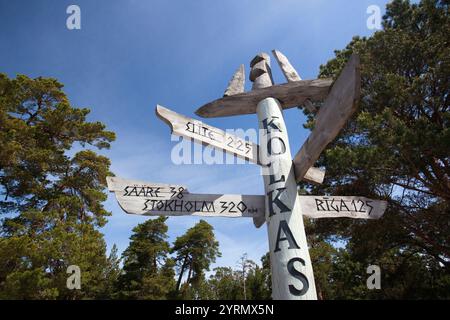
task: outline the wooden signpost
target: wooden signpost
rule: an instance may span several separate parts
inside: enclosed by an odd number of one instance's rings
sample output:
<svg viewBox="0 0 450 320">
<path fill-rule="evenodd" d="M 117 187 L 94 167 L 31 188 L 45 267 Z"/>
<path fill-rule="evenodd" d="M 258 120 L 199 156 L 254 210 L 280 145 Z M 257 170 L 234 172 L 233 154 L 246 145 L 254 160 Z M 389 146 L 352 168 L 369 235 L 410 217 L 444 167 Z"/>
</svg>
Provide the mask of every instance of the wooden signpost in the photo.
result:
<svg viewBox="0 0 450 320">
<path fill-rule="evenodd" d="M 264 167 L 265 195 L 192 194 L 184 186 L 144 182 L 113 177 L 107 177 L 108 189 L 115 194 L 119 204 L 124 211 L 131 214 L 172 216 L 191 215 L 206 217 L 251 217 L 257 228 L 267 222 L 271 263 L 273 299 L 300 300 L 317 300 L 313 270 L 309 254 L 302 216 L 313 218 L 331 218 L 344 217 L 360 219 L 379 219 L 386 209 L 386 202 L 355 196 L 298 196 L 297 182 L 302 180 L 314 183 L 321 183 L 325 173 L 323 169 L 312 167 L 323 150 L 336 136 L 356 109 L 360 90 L 359 57 L 352 55 L 340 75 L 334 83 L 329 79 L 302 80 L 287 58 L 280 52 L 274 49 L 273 53 L 288 83 L 274 86 L 270 66 L 270 57 L 264 53 L 259 54 L 250 62 L 250 79 L 253 83 L 252 91 L 244 92 L 245 71 L 243 65 L 235 72 L 223 97 L 199 108 L 195 114 L 205 117 L 220 117 L 256 113 L 260 131 L 260 145 L 238 137 L 194 119 L 183 116 L 159 105 L 155 108 L 157 116 L 169 125 L 173 133 L 213 147 Z M 317 114 L 315 127 L 292 161 L 287 130 L 283 117 L 283 109 L 301 106 Z M 323 104 L 317 111 L 312 102 L 325 100 Z"/>
<path fill-rule="evenodd" d="M 258 229 L 265 221 L 265 195 L 227 195 L 191 194 L 185 186 L 145 182 L 114 177 L 107 177 L 108 189 L 115 194 L 119 204 L 126 213 L 140 215 L 153 216 L 164 215 L 162 216 L 172 215 L 176 216 L 185 215 L 209 217 L 248 217 L 263 223 L 254 223 Z M 299 196 L 301 209 L 304 215 L 310 218 L 329 218 L 344 217 L 366 219 L 377 219 L 381 217 L 386 208 L 386 201 L 373 200 L 362 197 L 318 196 Z"/>
</svg>

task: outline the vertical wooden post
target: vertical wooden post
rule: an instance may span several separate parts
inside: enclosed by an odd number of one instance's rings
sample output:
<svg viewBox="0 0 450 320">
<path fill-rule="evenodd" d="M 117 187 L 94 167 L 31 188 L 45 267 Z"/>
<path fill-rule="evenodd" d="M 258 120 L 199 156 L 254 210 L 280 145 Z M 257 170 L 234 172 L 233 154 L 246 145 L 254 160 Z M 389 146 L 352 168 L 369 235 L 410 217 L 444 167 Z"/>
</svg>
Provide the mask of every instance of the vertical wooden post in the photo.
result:
<svg viewBox="0 0 450 320">
<path fill-rule="evenodd" d="M 260 156 L 263 163 L 271 163 L 263 172 L 266 200 L 266 220 L 268 228 L 269 245 L 272 279 L 272 298 L 276 300 L 316 300 L 317 298 L 312 266 L 308 249 L 294 171 L 287 132 L 280 103 L 275 98 L 266 98 L 258 103 L 257 110 L 260 133 Z M 270 70 L 269 61 L 264 62 L 268 65 L 261 67 L 260 61 L 265 59 L 264 55 L 260 54 L 252 60 L 251 67 L 258 66 L 257 70 L 252 73 L 259 76 L 254 78 L 251 73 L 250 79 L 254 82 L 254 90 L 266 86 L 271 82 L 270 72 L 261 72 L 262 69 Z M 265 77 L 258 82 L 257 77 Z M 260 63 L 254 65 L 254 60 Z"/>
</svg>

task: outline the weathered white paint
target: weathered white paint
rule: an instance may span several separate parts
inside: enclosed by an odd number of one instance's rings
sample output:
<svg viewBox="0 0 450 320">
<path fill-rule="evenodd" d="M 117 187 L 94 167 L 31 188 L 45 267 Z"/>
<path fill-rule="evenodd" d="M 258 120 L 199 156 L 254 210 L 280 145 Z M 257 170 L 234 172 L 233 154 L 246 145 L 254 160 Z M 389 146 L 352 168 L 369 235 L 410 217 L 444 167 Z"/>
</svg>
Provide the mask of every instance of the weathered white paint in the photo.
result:
<svg viewBox="0 0 450 320">
<path fill-rule="evenodd" d="M 300 205 L 303 215 L 312 218 L 333 218 L 344 217 L 362 219 L 379 219 L 385 212 L 387 205 L 386 201 L 368 199 L 368 198 L 357 196 L 300 196 Z"/>
<path fill-rule="evenodd" d="M 147 182 L 111 177 L 107 177 L 109 191 L 114 192 L 119 203 L 125 212 L 130 214 L 147 215 L 192 215 L 226 217 L 250 217 L 263 222 L 258 227 L 265 222 L 265 195 L 236 195 L 204 194 L 190 194 L 185 186 Z M 309 218 L 333 218 L 342 217 L 366 219 L 379 219 L 383 214 L 387 205 L 386 201 L 374 200 L 357 196 L 299 196 L 302 214 Z M 149 200 L 163 201 L 164 206 L 167 200 L 184 200 L 184 205 L 189 201 L 201 201 L 214 202 L 214 207 L 218 209 L 213 212 L 205 210 L 197 212 L 195 206 L 189 210 L 172 210 L 175 204 L 180 206 L 181 202 L 176 203 L 171 206 L 164 207 L 156 202 L 145 202 Z M 243 200 L 246 210 L 243 205 L 236 207 Z"/>
<path fill-rule="evenodd" d="M 268 227 L 270 257 L 272 272 L 272 299 L 295 300 L 316 300 L 317 298 L 313 272 L 306 238 L 301 210 L 300 199 L 297 192 L 297 186 L 294 173 L 287 131 L 283 118 L 281 105 L 274 98 L 268 98 L 261 101 L 257 106 L 257 110 L 260 130 L 266 130 L 267 143 L 261 143 L 260 151 L 263 157 L 271 159 L 272 164 L 264 177 L 266 197 L 266 220 Z M 285 231 L 292 233 L 292 238 Z M 284 238 L 289 238 L 289 240 L 279 240 Z M 267 146 L 272 146 L 270 151 Z"/>
<path fill-rule="evenodd" d="M 122 209 L 126 212 L 132 214 L 154 216 L 154 215 L 175 216 L 189 215 L 207 217 L 228 217 L 232 218 L 241 217 L 246 217 L 255 218 L 254 222 L 257 227 L 263 225 L 264 219 L 260 218 L 264 216 L 264 197 L 255 195 L 239 195 L 207 194 L 190 194 L 185 187 L 174 185 L 154 183 L 148 183 L 112 177 L 107 178 L 109 191 L 114 192 L 117 200 Z M 257 221 L 261 221 L 260 225 Z"/>
<path fill-rule="evenodd" d="M 177 113 L 167 108 L 157 105 L 155 112 L 157 116 L 169 125 L 174 134 L 192 139 L 197 142 L 215 147 L 226 152 L 259 165 L 266 165 L 259 160 L 258 153 L 259 146 L 255 143 L 248 141 L 226 132 L 218 128 L 208 125 L 201 121 L 193 119 Z M 322 169 L 313 167 L 308 170 L 303 178 L 304 181 L 319 184 L 323 182 L 325 171 Z"/>
<path fill-rule="evenodd" d="M 248 141 L 226 132 L 220 129 L 206 124 L 201 121 L 190 118 L 158 105 L 157 104 L 156 111 L 157 116 L 170 126 L 173 133 L 177 135 L 193 139 L 198 142 L 212 146 L 224 151 L 235 155 L 243 159 L 248 160 L 254 163 L 258 163 L 258 145 L 252 142 Z"/>
<path fill-rule="evenodd" d="M 308 250 L 302 214 L 317 217 L 344 217 L 375 219 L 382 215 L 387 203 L 359 197 L 298 196 L 296 180 L 302 179 L 325 146 L 335 137 L 355 108 L 359 95 L 359 62 L 358 57 L 353 56 L 334 85 L 330 94 L 318 115 L 315 129 L 292 163 L 287 132 L 281 109 L 298 105 L 308 99 L 319 99 L 327 94 L 330 80 L 298 81 L 279 86 L 271 86 L 270 75 L 270 66 L 265 56 L 261 53 L 251 62 L 252 70 L 250 77 L 254 81 L 253 92 L 237 94 L 214 101 L 197 110 L 197 114 L 207 117 L 227 116 L 240 114 L 257 113 L 260 129 L 265 130 L 264 141 L 259 149 L 258 160 L 264 163 L 270 162 L 264 176 L 266 196 L 226 195 L 210 195 L 190 194 L 184 186 L 147 183 L 117 178 L 107 178 L 109 190 L 116 194 L 117 199 L 124 210 L 131 213 L 149 215 L 196 215 L 207 216 L 252 217 L 256 226 L 261 226 L 265 220 L 268 225 L 269 244 L 272 275 L 272 295 L 274 299 L 317 300 L 313 271 Z M 333 118 L 334 111 L 337 122 L 326 127 Z M 358 201 L 362 202 L 358 208 Z M 281 99 L 282 103 L 275 98 Z"/>
</svg>

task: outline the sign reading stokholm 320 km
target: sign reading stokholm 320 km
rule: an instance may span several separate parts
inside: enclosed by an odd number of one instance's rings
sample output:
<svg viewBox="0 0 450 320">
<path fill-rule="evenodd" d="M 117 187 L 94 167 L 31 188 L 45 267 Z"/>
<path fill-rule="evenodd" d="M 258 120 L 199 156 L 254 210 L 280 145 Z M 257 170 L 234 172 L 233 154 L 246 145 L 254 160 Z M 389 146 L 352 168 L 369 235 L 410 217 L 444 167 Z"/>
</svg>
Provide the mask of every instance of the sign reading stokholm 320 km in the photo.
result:
<svg viewBox="0 0 450 320">
<path fill-rule="evenodd" d="M 259 54 L 251 61 L 250 79 L 253 83 L 252 91 L 244 92 L 244 68 L 242 64 L 234 75 L 223 97 L 203 106 L 196 111 L 197 115 L 204 117 L 218 117 L 257 113 L 260 131 L 260 144 L 253 143 L 197 120 L 186 117 L 161 106 L 156 106 L 156 114 L 171 127 L 173 133 L 231 154 L 259 165 L 263 168 L 265 195 L 205 194 L 190 193 L 186 186 L 144 182 L 113 177 L 107 177 L 108 189 L 115 194 L 119 204 L 124 211 L 131 214 L 172 216 L 189 215 L 208 217 L 251 217 L 257 228 L 267 222 L 271 263 L 273 299 L 291 299 L 312 300 L 317 299 L 314 277 L 304 229 L 303 216 L 311 218 L 344 217 L 364 219 L 379 219 L 386 209 L 386 202 L 357 196 L 298 196 L 297 184 L 300 180 L 318 184 L 322 183 L 326 171 L 313 166 L 326 146 L 333 141 L 348 119 L 356 111 L 360 90 L 359 57 L 352 55 L 338 78 L 334 83 L 329 79 L 303 80 L 281 52 L 274 50 L 273 53 L 288 83 L 273 86 L 270 65 L 270 57 L 264 53 Z M 315 128 L 297 154 L 292 158 L 282 110 L 302 105 L 311 112 L 317 112 Z M 318 112 L 313 101 L 324 101 Z"/>
</svg>

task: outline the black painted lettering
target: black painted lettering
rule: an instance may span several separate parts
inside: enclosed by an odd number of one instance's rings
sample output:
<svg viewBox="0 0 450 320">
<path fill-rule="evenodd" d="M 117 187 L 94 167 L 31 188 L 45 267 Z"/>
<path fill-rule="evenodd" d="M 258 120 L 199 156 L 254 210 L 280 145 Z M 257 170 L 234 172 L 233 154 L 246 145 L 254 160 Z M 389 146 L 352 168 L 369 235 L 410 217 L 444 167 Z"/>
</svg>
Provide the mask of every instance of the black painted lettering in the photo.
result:
<svg viewBox="0 0 450 320">
<path fill-rule="evenodd" d="M 286 151 L 286 147 L 284 141 L 279 137 L 273 137 L 269 139 L 267 143 L 267 151 L 269 155 L 281 155 L 285 153 Z M 277 153 L 273 153 L 272 150 L 272 141 L 275 140 L 281 141 L 280 142 L 281 148 L 279 152 Z"/>
<path fill-rule="evenodd" d="M 262 122 L 264 129 L 268 132 L 269 132 L 273 130 L 269 130 L 269 127 L 274 130 L 281 132 L 283 131 L 279 128 L 279 127 L 278 123 L 274 121 L 279 118 L 278 117 L 272 116 L 270 120 L 271 121 L 267 121 L 270 119 L 264 119 Z"/>
<path fill-rule="evenodd" d="M 279 246 L 280 241 L 288 241 L 289 245 L 288 249 L 300 249 L 292 233 L 286 220 L 281 220 L 279 226 L 277 234 L 276 243 L 274 252 L 277 252 L 281 250 Z M 282 230 L 285 235 L 285 237 L 281 238 L 281 234 Z"/>
<path fill-rule="evenodd" d="M 368 216 L 369 214 L 369 217 L 374 207 L 369 203 L 371 203 L 373 202 L 369 200 L 367 201 L 366 202 L 367 207 L 371 208 L 369 210 Z"/>
<path fill-rule="evenodd" d="M 175 200 L 174 209 L 174 211 L 182 211 L 183 209 L 183 200 L 179 201 L 180 200 Z"/>
<path fill-rule="evenodd" d="M 326 210 L 323 206 L 324 201 L 323 201 L 319 199 L 315 198 L 316 206 L 317 210 L 320 211 L 326 211 Z"/>
<path fill-rule="evenodd" d="M 194 133 L 194 124 L 190 122 L 189 121 L 186 125 L 186 131 Z"/>
<path fill-rule="evenodd" d="M 270 185 L 280 182 L 284 182 L 285 181 L 285 177 L 286 176 L 282 175 L 281 176 L 277 181 L 275 175 L 270 175 L 270 179 L 269 184 Z"/>
<path fill-rule="evenodd" d="M 279 198 L 282 193 L 287 188 L 278 188 L 275 190 L 273 190 L 267 193 L 269 205 L 269 216 L 271 216 L 275 215 L 275 214 L 273 206 L 275 203 L 280 210 L 280 213 L 288 212 L 292 210 L 284 204 Z M 273 195 L 274 191 L 278 191 L 275 197 Z"/>
<path fill-rule="evenodd" d="M 294 285 L 289 285 L 289 289 L 290 293 L 296 296 L 301 296 L 307 293 L 307 292 L 309 288 L 309 282 L 306 276 L 301 272 L 297 270 L 294 265 L 296 261 L 297 262 L 298 262 L 305 266 L 305 262 L 302 258 L 297 257 L 295 258 L 290 259 L 287 265 L 288 272 L 294 277 L 302 282 L 303 286 L 301 290 L 297 289 Z"/>
<path fill-rule="evenodd" d="M 344 207 L 345 209 L 345 211 L 350 211 L 346 204 L 345 205 L 345 201 L 343 200 L 341 200 L 340 203 L 340 210 L 343 211 L 344 211 Z"/>
</svg>

